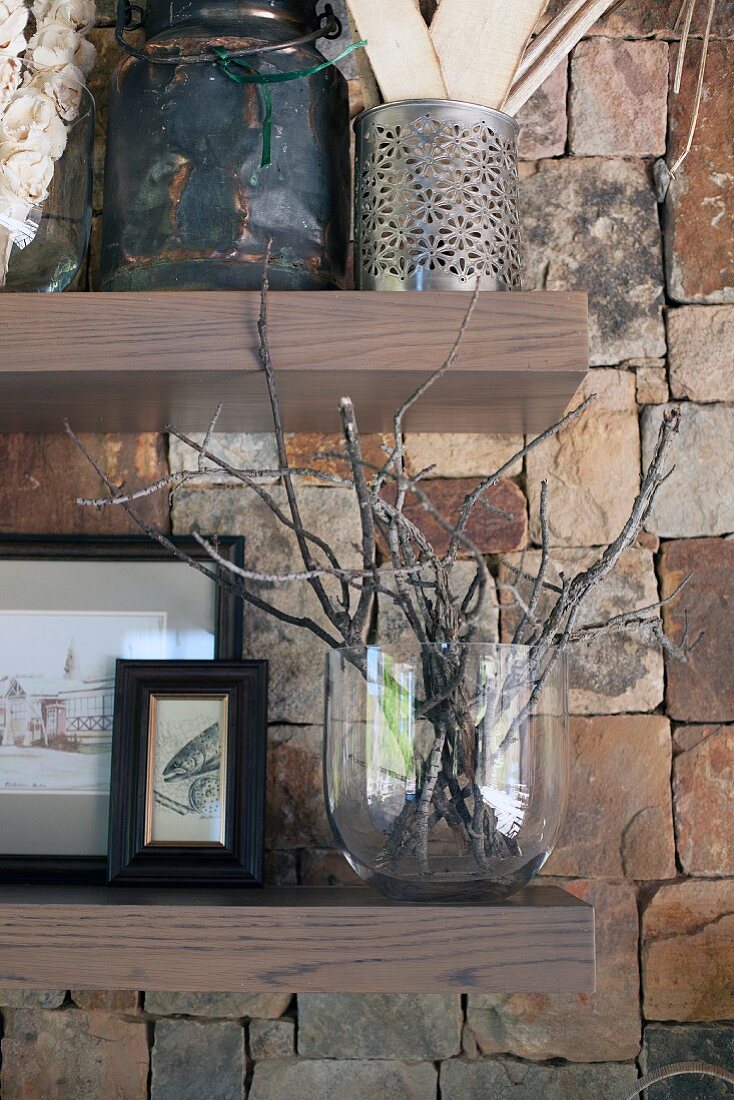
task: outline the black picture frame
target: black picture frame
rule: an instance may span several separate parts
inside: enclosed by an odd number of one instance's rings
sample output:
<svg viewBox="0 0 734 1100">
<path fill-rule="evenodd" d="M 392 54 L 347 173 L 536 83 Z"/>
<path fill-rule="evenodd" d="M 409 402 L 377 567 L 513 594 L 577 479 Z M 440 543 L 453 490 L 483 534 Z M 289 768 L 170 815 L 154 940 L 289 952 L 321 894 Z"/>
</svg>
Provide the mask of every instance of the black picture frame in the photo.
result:
<svg viewBox="0 0 734 1100">
<path fill-rule="evenodd" d="M 108 882 L 115 886 L 262 886 L 263 869 L 267 714 L 267 661 L 117 661 L 108 858 Z M 163 844 L 148 841 L 145 834 L 151 800 L 149 762 L 153 750 L 151 708 L 158 697 L 195 700 L 197 696 L 216 696 L 227 699 L 227 717 L 221 766 L 223 795 L 221 840 L 201 845 L 167 841 Z"/>
<path fill-rule="evenodd" d="M 45 561 L 125 561 L 154 562 L 175 560 L 168 548 L 148 538 L 134 536 L 16 535 L 0 535 L 0 560 Z M 0 854 L 0 883 L 29 884 L 105 884 L 107 875 L 107 856 L 76 856 L 8 854 Z M 236 593 L 217 586 L 215 592 L 215 660 L 239 660 L 243 649 L 243 601 Z M 245 539 L 240 536 L 221 536 L 216 539 L 219 554 L 226 560 L 240 567 L 245 565 Z M 215 573 L 221 573 L 221 567 L 214 566 L 203 547 L 192 537 L 169 536 L 171 543 L 198 561 L 209 563 Z"/>
</svg>

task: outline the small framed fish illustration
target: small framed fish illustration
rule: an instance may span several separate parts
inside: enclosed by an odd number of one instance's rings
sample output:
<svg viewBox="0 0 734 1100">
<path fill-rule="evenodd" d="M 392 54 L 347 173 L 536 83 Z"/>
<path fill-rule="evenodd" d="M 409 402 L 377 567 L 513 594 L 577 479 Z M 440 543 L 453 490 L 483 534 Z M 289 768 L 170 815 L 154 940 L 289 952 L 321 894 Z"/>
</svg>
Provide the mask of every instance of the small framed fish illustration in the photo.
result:
<svg viewBox="0 0 734 1100">
<path fill-rule="evenodd" d="M 111 884 L 260 885 L 262 880 L 265 780 L 267 693 L 267 661 L 142 661 L 118 660 L 116 676 L 108 862 L 108 880 Z"/>
</svg>

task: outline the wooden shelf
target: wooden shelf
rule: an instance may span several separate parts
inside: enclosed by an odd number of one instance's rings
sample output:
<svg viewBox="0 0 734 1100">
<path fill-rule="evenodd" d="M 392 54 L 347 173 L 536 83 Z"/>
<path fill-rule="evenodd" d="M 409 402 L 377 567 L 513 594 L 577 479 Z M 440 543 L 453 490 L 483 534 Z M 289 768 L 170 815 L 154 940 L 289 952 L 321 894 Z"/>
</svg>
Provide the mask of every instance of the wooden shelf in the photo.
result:
<svg viewBox="0 0 734 1100">
<path fill-rule="evenodd" d="M 169 421 L 188 431 L 204 429 L 219 401 L 225 402 L 219 426 L 222 431 L 270 431 L 271 424 L 263 377 L 258 364 L 256 324 L 260 295 L 246 292 L 171 292 L 155 293 L 0 294 L 0 432 L 58 432 L 66 416 L 77 430 L 133 431 L 161 430 Z M 446 358 L 469 302 L 468 295 L 459 293 L 279 292 L 270 297 L 270 337 L 287 431 L 338 431 L 338 401 L 345 394 L 354 399 L 363 432 L 389 429 L 394 408 Z M 560 416 L 586 374 L 588 363 L 588 315 L 586 295 L 579 293 L 486 293 L 481 296 L 456 365 L 416 406 L 405 423 L 411 431 L 538 432 Z"/>
<path fill-rule="evenodd" d="M 532 885 L 501 904 L 489 905 L 409 905 L 388 901 L 364 888 L 192 891 L 91 887 L 0 887 L 0 988 L 152 989 L 178 991 L 273 991 L 414 992 L 475 990 L 493 992 L 590 992 L 595 982 L 594 913 L 591 906 L 553 886 Z"/>
</svg>

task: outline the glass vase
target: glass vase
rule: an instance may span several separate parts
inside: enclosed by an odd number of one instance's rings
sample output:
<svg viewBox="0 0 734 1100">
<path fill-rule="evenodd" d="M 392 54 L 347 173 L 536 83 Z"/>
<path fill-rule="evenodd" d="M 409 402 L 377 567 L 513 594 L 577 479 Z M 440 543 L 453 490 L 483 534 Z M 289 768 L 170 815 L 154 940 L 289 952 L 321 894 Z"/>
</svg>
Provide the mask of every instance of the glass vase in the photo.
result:
<svg viewBox="0 0 734 1100">
<path fill-rule="evenodd" d="M 77 117 L 66 123 L 67 141 L 62 155 L 55 161 L 47 198 L 40 205 L 40 223 L 32 241 L 22 249 L 14 243 L 10 251 L 4 285 L 0 289 L 7 292 L 53 292 L 67 289 L 78 273 L 85 259 L 91 231 L 92 209 L 94 119 L 95 111 L 93 97 L 85 86 L 77 85 L 75 90 L 79 101 Z M 35 75 L 35 70 L 26 65 L 29 77 Z"/>
<path fill-rule="evenodd" d="M 520 889 L 542 868 L 554 846 L 564 815 L 568 788 L 567 671 L 562 654 L 541 669 L 535 667 L 531 650 L 523 646 L 458 643 L 420 647 L 408 654 L 376 646 L 332 651 L 327 657 L 325 780 L 327 809 L 334 834 L 348 861 L 363 879 L 391 898 L 413 901 L 499 900 Z"/>
</svg>

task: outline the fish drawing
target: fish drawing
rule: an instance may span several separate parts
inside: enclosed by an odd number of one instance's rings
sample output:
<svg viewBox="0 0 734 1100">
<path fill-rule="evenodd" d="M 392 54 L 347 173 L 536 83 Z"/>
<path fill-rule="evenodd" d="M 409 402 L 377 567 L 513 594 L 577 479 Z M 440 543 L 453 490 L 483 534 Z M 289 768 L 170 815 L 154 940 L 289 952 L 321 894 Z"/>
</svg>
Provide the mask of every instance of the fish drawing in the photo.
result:
<svg viewBox="0 0 734 1100">
<path fill-rule="evenodd" d="M 163 770 L 163 780 L 169 782 L 175 779 L 187 779 L 218 769 L 221 759 L 221 744 L 218 721 L 188 742 L 174 755 Z"/>
</svg>

